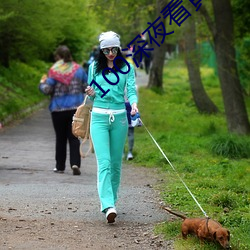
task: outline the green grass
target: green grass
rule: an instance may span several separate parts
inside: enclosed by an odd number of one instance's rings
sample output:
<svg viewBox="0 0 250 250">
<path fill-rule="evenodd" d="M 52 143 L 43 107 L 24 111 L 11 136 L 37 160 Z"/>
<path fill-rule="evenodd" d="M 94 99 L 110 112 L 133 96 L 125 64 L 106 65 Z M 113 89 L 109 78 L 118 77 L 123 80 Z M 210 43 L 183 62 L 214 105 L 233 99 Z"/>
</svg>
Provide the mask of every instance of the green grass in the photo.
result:
<svg viewBox="0 0 250 250">
<path fill-rule="evenodd" d="M 135 132 L 134 165 L 158 168 L 162 176 L 163 184 L 159 184 L 156 188 L 160 190 L 162 201 L 173 209 L 184 213 L 190 217 L 202 217 L 203 214 L 182 183 L 180 178 L 184 181 L 208 215 L 213 219 L 218 221 L 231 231 L 231 241 L 232 249 L 239 250 L 250 249 L 250 216 L 249 209 L 250 199 L 249 195 L 250 181 L 249 175 L 250 169 L 250 137 L 228 134 L 221 92 L 218 79 L 210 68 L 201 68 L 203 83 L 208 94 L 214 103 L 218 106 L 220 113 L 216 115 L 203 115 L 198 112 L 194 104 L 189 86 L 186 67 L 181 60 L 175 60 L 168 63 L 164 70 L 164 92 L 160 94 L 142 87 L 139 91 L 140 100 L 139 105 L 142 120 L 172 164 L 174 171 L 160 152 L 148 134 L 144 127 L 136 128 Z M 199 241 L 191 237 L 191 241 L 185 242 L 179 238 L 181 221 L 178 219 L 173 222 L 162 223 L 157 226 L 155 231 L 169 239 L 175 239 L 175 248 L 179 250 L 184 249 L 220 249 L 215 244 L 211 243 L 206 244 L 201 248 Z M 249 114 L 250 101 L 246 100 Z"/>
<path fill-rule="evenodd" d="M 0 122 L 4 122 L 8 116 L 12 115 L 17 118 L 19 117 L 22 111 L 31 107 L 45 99 L 44 95 L 39 92 L 38 87 L 39 82 L 42 75 L 47 72 L 48 68 L 47 64 L 37 61 L 29 65 L 19 62 L 12 62 L 9 69 L 3 68 L 5 67 L 0 67 Z"/>
</svg>

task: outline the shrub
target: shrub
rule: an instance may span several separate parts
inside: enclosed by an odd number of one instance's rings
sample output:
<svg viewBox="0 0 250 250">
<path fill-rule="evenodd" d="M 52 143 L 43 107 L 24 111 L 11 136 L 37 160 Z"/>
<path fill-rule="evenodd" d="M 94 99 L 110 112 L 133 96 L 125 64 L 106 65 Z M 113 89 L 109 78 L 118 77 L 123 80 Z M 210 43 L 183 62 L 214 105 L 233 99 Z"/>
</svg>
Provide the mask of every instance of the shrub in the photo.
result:
<svg viewBox="0 0 250 250">
<path fill-rule="evenodd" d="M 218 194 L 216 194 L 214 195 L 211 200 L 210 203 L 215 206 L 223 208 L 227 208 L 232 209 L 236 207 L 237 205 L 235 199 L 234 199 L 232 194 L 230 194 L 227 192 L 222 192 Z"/>
<path fill-rule="evenodd" d="M 211 145 L 211 150 L 213 154 L 225 157 L 234 159 L 245 158 L 249 158 L 250 154 L 250 149 L 249 142 L 247 142 L 247 138 L 242 138 L 238 136 L 234 135 L 229 135 L 223 136 L 223 135 L 213 139 Z"/>
</svg>

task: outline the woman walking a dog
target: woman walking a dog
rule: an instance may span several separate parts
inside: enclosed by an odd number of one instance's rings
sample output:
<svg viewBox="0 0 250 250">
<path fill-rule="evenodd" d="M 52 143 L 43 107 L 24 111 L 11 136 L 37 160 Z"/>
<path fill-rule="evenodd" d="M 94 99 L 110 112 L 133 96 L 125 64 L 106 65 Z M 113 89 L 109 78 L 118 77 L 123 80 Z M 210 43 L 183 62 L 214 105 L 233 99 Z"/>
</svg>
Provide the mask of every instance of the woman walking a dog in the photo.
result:
<svg viewBox="0 0 250 250">
<path fill-rule="evenodd" d="M 120 44 L 120 36 L 114 32 L 109 31 L 103 33 L 99 36 L 100 48 L 98 59 L 90 65 L 88 76 L 88 84 L 92 85 L 86 88 L 86 92 L 93 101 L 93 107 L 91 117 L 90 133 L 92 138 L 97 161 L 98 172 L 97 175 L 97 185 L 101 206 L 101 211 L 106 214 L 107 222 L 113 224 L 117 215 L 116 207 L 115 207 L 118 197 L 118 191 L 120 184 L 122 159 L 124 146 L 126 139 L 128 128 L 128 124 L 124 99 L 124 92 L 126 87 L 127 96 L 131 106 L 131 115 L 135 115 L 138 111 L 137 104 L 137 97 L 135 85 L 135 75 L 133 66 L 125 61 L 122 56 Z M 128 72 L 126 75 L 120 72 Z M 119 78 L 118 84 L 110 84 L 117 82 Z"/>
</svg>

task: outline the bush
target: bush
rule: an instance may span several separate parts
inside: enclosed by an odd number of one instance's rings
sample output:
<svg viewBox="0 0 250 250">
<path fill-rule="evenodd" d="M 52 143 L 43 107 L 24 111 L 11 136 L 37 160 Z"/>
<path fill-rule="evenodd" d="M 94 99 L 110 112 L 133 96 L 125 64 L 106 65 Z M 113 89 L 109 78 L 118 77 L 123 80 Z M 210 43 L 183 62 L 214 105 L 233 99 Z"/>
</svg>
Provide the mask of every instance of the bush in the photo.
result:
<svg viewBox="0 0 250 250">
<path fill-rule="evenodd" d="M 9 68 L 0 67 L 0 120 L 3 124 L 10 115 L 14 117 L 19 117 L 22 112 L 27 109 L 34 106 L 39 103 L 46 98 L 38 89 L 38 85 L 42 74 L 46 73 L 48 68 L 48 64 L 40 61 L 34 61 L 31 66 L 17 61 L 12 61 Z"/>
<path fill-rule="evenodd" d="M 232 209 L 236 207 L 237 205 L 235 200 L 232 194 L 233 193 L 224 192 L 220 192 L 222 193 L 216 194 L 214 195 L 211 200 L 210 203 L 215 206 L 223 208 L 223 209 L 226 208 Z"/>
<path fill-rule="evenodd" d="M 233 159 L 248 158 L 249 158 L 250 154 L 250 149 L 249 142 L 247 142 L 247 138 L 242 138 L 238 136 L 234 135 L 227 135 L 225 136 L 220 136 L 213 139 L 211 144 L 211 150 L 213 154 Z"/>
</svg>

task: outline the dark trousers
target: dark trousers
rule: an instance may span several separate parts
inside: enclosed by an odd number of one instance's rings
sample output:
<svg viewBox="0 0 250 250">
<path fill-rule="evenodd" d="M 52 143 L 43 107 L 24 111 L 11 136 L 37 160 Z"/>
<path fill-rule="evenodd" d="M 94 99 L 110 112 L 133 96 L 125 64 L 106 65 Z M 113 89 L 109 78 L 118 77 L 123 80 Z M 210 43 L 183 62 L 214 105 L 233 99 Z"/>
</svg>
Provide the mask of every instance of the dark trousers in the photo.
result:
<svg viewBox="0 0 250 250">
<path fill-rule="evenodd" d="M 76 165 L 80 168 L 81 160 L 79 149 L 80 143 L 78 139 L 72 133 L 72 118 L 76 110 L 69 110 L 71 111 L 67 111 L 53 112 L 51 113 L 52 117 L 52 120 L 56 136 L 56 151 L 55 155 L 56 163 L 56 168 L 59 170 L 65 170 L 66 167 L 65 162 L 66 164 L 67 148 L 67 141 L 69 141 L 70 162 L 70 166 Z"/>
<path fill-rule="evenodd" d="M 131 118 L 130 113 L 132 108 L 131 107 L 131 106 L 127 100 L 125 103 L 127 113 L 128 125 L 129 123 L 128 134 L 128 151 L 132 153 L 134 145 L 134 127 L 129 126 L 132 125 L 131 124 Z"/>
<path fill-rule="evenodd" d="M 134 127 L 129 127 L 128 130 L 128 151 L 132 153 L 133 152 L 134 142 Z"/>
<path fill-rule="evenodd" d="M 149 72 L 150 66 L 150 62 L 152 62 L 148 59 L 145 59 L 144 61 L 145 67 L 145 71 L 147 75 Z"/>
</svg>

